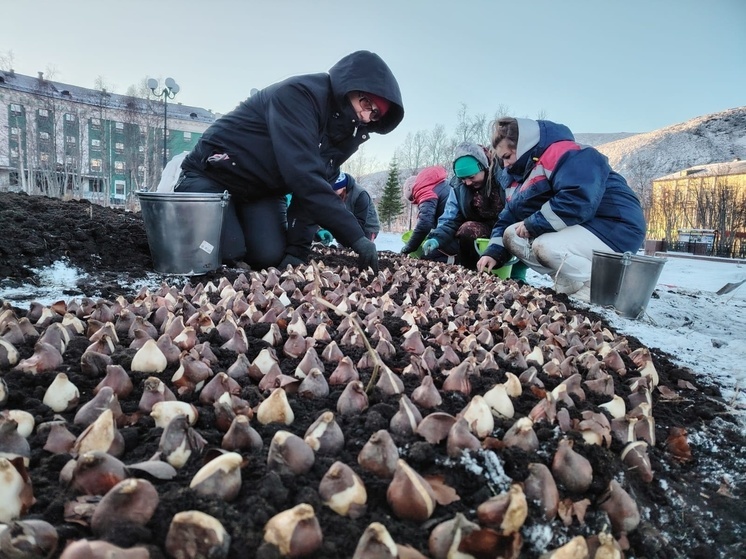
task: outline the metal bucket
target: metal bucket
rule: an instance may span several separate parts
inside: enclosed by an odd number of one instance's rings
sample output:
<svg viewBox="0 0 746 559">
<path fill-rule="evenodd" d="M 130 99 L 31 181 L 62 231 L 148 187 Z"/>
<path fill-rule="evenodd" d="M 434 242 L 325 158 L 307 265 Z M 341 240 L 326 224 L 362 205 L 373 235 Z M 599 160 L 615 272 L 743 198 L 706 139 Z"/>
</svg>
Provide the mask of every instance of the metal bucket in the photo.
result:
<svg viewBox="0 0 746 559">
<path fill-rule="evenodd" d="M 221 264 L 220 246 L 224 211 L 230 197 L 227 191 L 221 194 L 212 193 L 146 192 L 138 192 L 142 215 L 155 270 L 162 273 L 181 275 L 198 275 L 217 269 Z"/>
<path fill-rule="evenodd" d="M 613 306 L 621 316 L 637 319 L 643 315 L 657 283 L 663 267 L 667 259 L 665 258 L 632 255 L 629 251 L 622 254 L 593 251 L 590 297 L 590 303 L 605 306 Z"/>
</svg>

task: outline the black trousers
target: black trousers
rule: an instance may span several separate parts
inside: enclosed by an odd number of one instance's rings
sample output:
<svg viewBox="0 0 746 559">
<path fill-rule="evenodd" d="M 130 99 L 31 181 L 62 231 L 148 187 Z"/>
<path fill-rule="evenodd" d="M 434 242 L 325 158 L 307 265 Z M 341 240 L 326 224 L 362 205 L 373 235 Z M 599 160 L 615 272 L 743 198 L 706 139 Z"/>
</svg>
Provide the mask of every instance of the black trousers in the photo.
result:
<svg viewBox="0 0 746 559">
<path fill-rule="evenodd" d="M 264 198 L 243 202 L 237 202 L 232 197 L 224 213 L 221 243 L 221 257 L 223 262 L 229 265 L 242 260 L 256 270 L 279 265 L 286 251 L 287 205 L 284 195 L 271 195 Z M 175 192 L 191 192 L 222 193 L 225 189 L 210 179 L 202 175 L 189 171 L 184 173 L 175 188 Z"/>
</svg>

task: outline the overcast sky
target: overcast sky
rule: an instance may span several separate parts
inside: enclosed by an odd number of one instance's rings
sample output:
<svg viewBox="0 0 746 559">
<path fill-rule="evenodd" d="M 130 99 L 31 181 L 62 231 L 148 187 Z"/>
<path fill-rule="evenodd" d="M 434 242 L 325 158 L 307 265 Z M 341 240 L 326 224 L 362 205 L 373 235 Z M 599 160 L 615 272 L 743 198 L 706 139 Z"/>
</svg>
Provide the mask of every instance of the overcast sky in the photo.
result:
<svg viewBox="0 0 746 559">
<path fill-rule="evenodd" d="M 746 104 L 746 0 L 450 0 L 133 0 L 115 2 L 102 0 L 0 0 L 3 28 L 0 38 L 0 56 L 12 52 L 16 72 L 31 75 L 52 69 L 54 80 L 91 88 L 99 75 L 119 94 L 145 77 L 173 77 L 182 89 L 175 100 L 223 113 L 235 107 L 254 87 L 261 88 L 291 75 L 325 71 L 347 53 L 364 48 L 376 52 L 387 62 L 400 82 L 405 108 L 405 120 L 392 134 L 370 140 L 370 154 L 387 160 L 409 132 L 432 129 L 438 123 L 452 133 L 462 103 L 470 113 L 492 116 L 499 107 L 507 107 L 514 116 L 536 117 L 540 112 L 550 119 L 567 124 L 575 133 L 647 132 L 698 116 Z"/>
</svg>

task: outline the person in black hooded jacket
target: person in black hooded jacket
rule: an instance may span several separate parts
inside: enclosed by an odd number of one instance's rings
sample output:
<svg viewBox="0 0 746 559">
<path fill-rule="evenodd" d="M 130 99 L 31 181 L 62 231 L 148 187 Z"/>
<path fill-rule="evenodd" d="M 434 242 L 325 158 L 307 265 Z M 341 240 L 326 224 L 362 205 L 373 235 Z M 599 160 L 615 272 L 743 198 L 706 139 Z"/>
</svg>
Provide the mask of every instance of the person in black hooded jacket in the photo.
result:
<svg viewBox="0 0 746 559">
<path fill-rule="evenodd" d="M 255 93 L 209 127 L 182 164 L 182 176 L 174 191 L 181 192 L 230 192 L 231 198 L 224 220 L 220 254 L 224 262 L 243 261 L 255 268 L 294 265 L 304 262 L 308 255 L 308 228 L 318 224 L 327 229 L 343 244 L 358 253 L 360 266 L 378 269 L 376 247 L 331 187 L 341 165 L 374 133 L 385 134 L 395 129 L 403 118 L 404 110 L 399 86 L 391 70 L 379 56 L 369 51 L 356 51 L 344 57 L 326 73 L 294 76 Z M 294 200 L 289 209 L 284 196 L 291 192 Z"/>
</svg>

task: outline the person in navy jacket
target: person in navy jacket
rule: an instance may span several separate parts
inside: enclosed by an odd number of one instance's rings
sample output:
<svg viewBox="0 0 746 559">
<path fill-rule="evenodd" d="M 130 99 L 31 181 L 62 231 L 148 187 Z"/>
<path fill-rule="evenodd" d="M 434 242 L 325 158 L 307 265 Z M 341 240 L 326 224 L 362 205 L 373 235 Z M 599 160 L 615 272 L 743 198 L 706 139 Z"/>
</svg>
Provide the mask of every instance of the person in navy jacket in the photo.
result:
<svg viewBox="0 0 746 559">
<path fill-rule="evenodd" d="M 301 264 L 307 255 L 308 228 L 311 223 L 326 228 L 343 244 L 358 253 L 360 266 L 378 268 L 376 248 L 331 186 L 339 174 L 341 165 L 374 133 L 387 134 L 398 126 L 405 113 L 398 83 L 388 66 L 377 54 L 367 51 L 356 51 L 344 57 L 327 72 L 295 76 L 269 86 L 255 93 L 209 127 L 182 164 L 182 177 L 175 192 L 231 192 L 231 201 L 224 220 L 221 256 L 227 262 L 242 261 L 255 268 Z M 291 192 L 294 200 L 289 209 L 284 196 Z"/>
<path fill-rule="evenodd" d="M 553 275 L 557 292 L 576 295 L 580 299 L 588 300 L 593 251 L 636 253 L 644 241 L 646 226 L 640 201 L 621 175 L 612 170 L 606 157 L 594 148 L 577 144 L 569 127 L 546 120 L 503 118 L 495 123 L 492 138 L 494 156 L 503 169 L 498 178 L 506 191 L 506 203 L 491 233 L 490 243 L 477 264 L 478 271 L 489 271 L 504 264 L 513 254 L 537 272 Z"/>
</svg>

